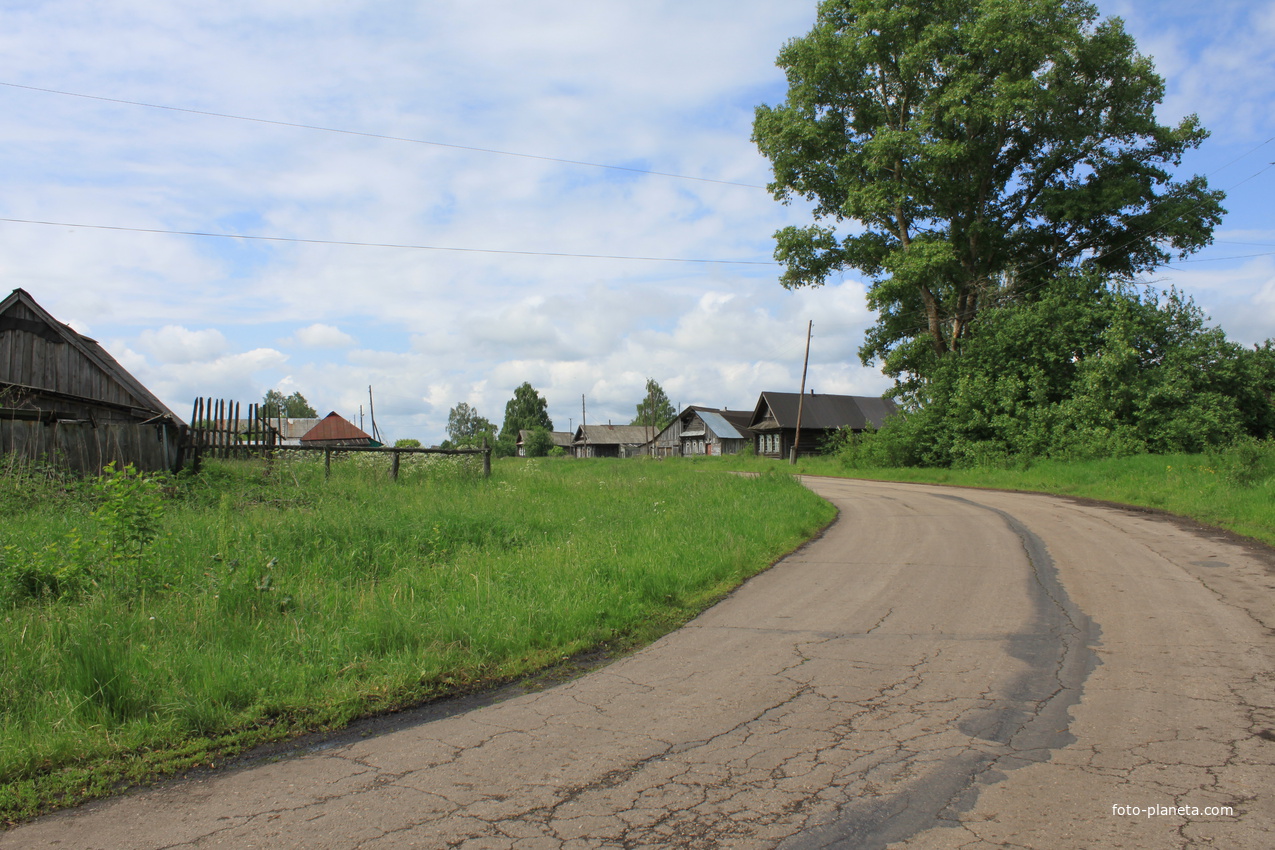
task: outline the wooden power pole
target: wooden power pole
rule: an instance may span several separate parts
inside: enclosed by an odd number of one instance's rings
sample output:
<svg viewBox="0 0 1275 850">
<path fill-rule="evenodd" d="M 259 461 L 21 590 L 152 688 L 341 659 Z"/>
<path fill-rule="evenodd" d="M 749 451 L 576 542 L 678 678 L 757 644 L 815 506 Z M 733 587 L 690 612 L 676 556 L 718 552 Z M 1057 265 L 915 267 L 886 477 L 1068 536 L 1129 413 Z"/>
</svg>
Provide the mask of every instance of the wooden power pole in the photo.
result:
<svg viewBox="0 0 1275 850">
<path fill-rule="evenodd" d="M 793 446 L 791 452 L 790 464 L 796 465 L 803 411 L 811 334 L 813 321 L 809 320 L 803 367 L 796 428 Z"/>
</svg>

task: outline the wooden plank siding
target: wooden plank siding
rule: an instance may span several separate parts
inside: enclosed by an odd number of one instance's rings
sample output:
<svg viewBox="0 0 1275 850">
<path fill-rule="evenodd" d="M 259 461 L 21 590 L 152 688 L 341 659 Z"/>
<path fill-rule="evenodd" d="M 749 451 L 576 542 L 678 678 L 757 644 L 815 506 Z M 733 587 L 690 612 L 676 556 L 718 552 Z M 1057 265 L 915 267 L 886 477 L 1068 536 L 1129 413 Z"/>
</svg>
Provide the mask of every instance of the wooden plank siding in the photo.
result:
<svg viewBox="0 0 1275 850">
<path fill-rule="evenodd" d="M 82 398 L 99 400 L 121 405 L 137 406 L 140 401 L 103 369 L 66 342 L 49 334 L 31 332 L 24 328 L 12 328 L 11 332 L 0 334 L 0 380 L 41 388 Z M 33 326 L 43 324 L 37 316 L 20 304 L 15 304 L 7 316 L 29 321 Z"/>
<path fill-rule="evenodd" d="M 85 474 L 96 474 L 113 461 L 120 467 L 130 463 L 146 471 L 170 470 L 175 462 L 177 447 L 176 432 L 168 425 L 139 426 L 135 421 L 113 422 L 59 421 L 46 422 L 12 418 L 7 411 L 0 411 L 0 456 L 47 463 Z"/>
</svg>

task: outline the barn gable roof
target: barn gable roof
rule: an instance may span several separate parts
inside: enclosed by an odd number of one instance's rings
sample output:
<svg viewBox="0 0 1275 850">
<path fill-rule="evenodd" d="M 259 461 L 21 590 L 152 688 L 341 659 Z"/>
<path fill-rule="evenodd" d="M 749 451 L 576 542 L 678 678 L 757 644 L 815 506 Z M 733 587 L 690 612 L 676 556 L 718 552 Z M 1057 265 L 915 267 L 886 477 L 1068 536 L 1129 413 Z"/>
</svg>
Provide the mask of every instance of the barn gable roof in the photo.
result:
<svg viewBox="0 0 1275 850">
<path fill-rule="evenodd" d="M 0 302 L 0 383 L 74 400 L 84 400 L 118 407 L 125 406 L 150 414 L 151 418 L 166 419 L 181 423 L 177 416 L 117 361 L 95 340 L 83 335 L 56 319 L 43 308 L 25 290 L 18 288 Z M 15 338 L 22 332 L 36 336 L 48 343 L 69 345 L 76 354 L 80 365 L 100 375 L 105 381 L 74 382 L 71 374 L 61 374 L 55 369 L 53 378 L 49 377 L 50 370 L 41 368 L 37 371 L 35 363 L 19 364 L 12 351 L 17 345 L 11 340 L 6 347 L 4 336 L 11 335 Z M 114 386 L 117 391 L 112 398 L 106 392 L 91 392 L 85 388 L 91 385 L 101 387 Z"/>
<path fill-rule="evenodd" d="M 894 401 L 886 398 L 831 395 L 817 395 L 812 392 L 803 399 L 800 393 L 762 392 L 749 424 L 751 428 L 761 430 L 777 428 L 788 429 L 797 427 L 798 407 L 801 403 L 801 426 L 803 430 L 832 430 L 846 426 L 857 431 L 868 427 L 879 428 L 887 418 L 895 413 L 897 408 Z"/>
<path fill-rule="evenodd" d="M 622 425 L 583 425 L 576 428 L 574 442 L 578 444 L 586 442 L 591 445 L 619 444 L 640 445 L 646 443 L 651 437 L 651 430 L 644 426 Z"/>
</svg>

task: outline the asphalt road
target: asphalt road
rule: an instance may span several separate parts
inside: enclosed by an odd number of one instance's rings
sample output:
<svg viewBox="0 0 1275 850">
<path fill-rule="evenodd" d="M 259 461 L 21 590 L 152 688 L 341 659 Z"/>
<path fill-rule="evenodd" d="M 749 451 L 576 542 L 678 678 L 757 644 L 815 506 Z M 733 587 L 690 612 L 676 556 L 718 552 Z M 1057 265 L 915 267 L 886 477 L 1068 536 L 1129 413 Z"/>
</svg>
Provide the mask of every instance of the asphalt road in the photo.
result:
<svg viewBox="0 0 1275 850">
<path fill-rule="evenodd" d="M 1267 550 L 1148 513 L 1031 495 L 813 478 L 806 483 L 838 505 L 842 515 L 827 532 L 685 627 L 644 650 L 570 683 L 380 736 L 335 744 L 300 756 L 184 781 L 49 817 L 0 834 L 2 848 L 440 848 L 736 847 L 745 848 L 1070 848 L 1275 848 L 1275 557 Z"/>
</svg>

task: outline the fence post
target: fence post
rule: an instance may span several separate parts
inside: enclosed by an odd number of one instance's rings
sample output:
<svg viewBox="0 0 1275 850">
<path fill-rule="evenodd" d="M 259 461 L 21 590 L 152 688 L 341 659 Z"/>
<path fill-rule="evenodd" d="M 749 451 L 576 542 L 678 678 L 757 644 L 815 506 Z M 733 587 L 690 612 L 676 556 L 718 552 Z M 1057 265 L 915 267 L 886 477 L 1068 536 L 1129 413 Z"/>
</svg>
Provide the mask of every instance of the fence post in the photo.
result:
<svg viewBox="0 0 1275 850">
<path fill-rule="evenodd" d="M 489 478 L 491 474 L 491 448 L 486 437 L 484 437 L 483 446 L 483 478 Z"/>
<path fill-rule="evenodd" d="M 391 474 L 392 480 L 397 481 L 399 476 L 400 458 L 401 452 L 395 449 L 392 454 L 392 463 Z"/>
<path fill-rule="evenodd" d="M 330 477 L 331 459 L 332 450 L 329 448 L 325 448 L 324 452 L 325 458 L 325 481 Z"/>
</svg>

